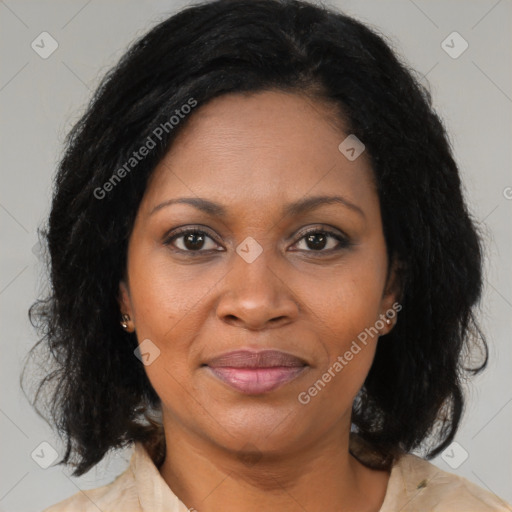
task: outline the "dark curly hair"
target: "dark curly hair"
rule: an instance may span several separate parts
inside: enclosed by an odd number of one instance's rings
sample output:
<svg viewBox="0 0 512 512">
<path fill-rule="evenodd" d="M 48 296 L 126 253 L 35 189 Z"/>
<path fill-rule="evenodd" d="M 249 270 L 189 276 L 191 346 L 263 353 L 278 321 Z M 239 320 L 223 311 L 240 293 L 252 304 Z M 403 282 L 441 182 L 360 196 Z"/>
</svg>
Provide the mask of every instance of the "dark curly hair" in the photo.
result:
<svg viewBox="0 0 512 512">
<path fill-rule="evenodd" d="M 427 459 L 436 455 L 453 440 L 463 412 L 462 381 L 466 372 L 476 373 L 487 365 L 488 347 L 475 319 L 475 310 L 481 295 L 483 244 L 464 201 L 459 173 L 444 126 L 432 107 L 431 94 L 380 34 L 354 19 L 323 6 L 296 0 L 218 0 L 192 5 L 160 23 L 132 45 L 117 65 L 103 78 L 86 111 L 69 134 L 54 185 L 54 194 L 48 224 L 42 231 L 48 245 L 51 290 L 48 295 L 32 305 L 28 315 L 42 337 L 28 354 L 43 347 L 50 368 L 39 383 L 32 404 L 41 415 L 38 405 L 41 399 L 60 435 L 65 437 L 67 450 L 59 464 L 74 464 L 74 476 L 81 476 L 101 460 L 107 452 L 140 440 L 158 462 L 166 452 L 161 423 L 154 416 L 161 403 L 134 351 L 137 346 L 136 334 L 123 332 L 119 322 L 118 286 L 125 273 L 127 244 L 147 180 L 194 112 L 155 138 L 156 146 L 102 198 L 98 192 L 163 123 L 193 98 L 199 107 L 222 94 L 276 90 L 301 94 L 331 106 L 332 115 L 364 142 L 375 175 L 389 260 L 397 265 L 402 291 L 400 321 L 378 344 L 373 365 L 354 403 L 352 422 L 361 439 L 387 457 L 404 450 L 425 449 Z M 465 358 L 474 343 L 482 357 L 476 367 L 467 368 Z"/>
</svg>

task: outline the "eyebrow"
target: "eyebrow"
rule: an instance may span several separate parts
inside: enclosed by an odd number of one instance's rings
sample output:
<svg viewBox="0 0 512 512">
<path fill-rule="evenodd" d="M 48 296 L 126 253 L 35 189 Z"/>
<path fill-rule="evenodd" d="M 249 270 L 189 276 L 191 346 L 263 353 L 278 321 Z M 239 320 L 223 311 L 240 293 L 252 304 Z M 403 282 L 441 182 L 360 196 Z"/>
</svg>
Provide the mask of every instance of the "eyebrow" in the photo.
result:
<svg viewBox="0 0 512 512">
<path fill-rule="evenodd" d="M 362 209 L 341 196 L 314 196 L 298 200 L 285 206 L 282 211 L 282 216 L 297 215 L 312 210 L 324 205 L 335 204 L 340 204 L 358 213 L 364 218 L 366 217 Z M 193 197 L 185 197 L 167 200 L 159 204 L 152 209 L 149 215 L 152 215 L 163 208 L 175 204 L 188 204 L 203 212 L 212 216 L 217 216 L 223 218 L 227 217 L 228 213 L 226 209 L 220 204 L 203 198 Z"/>
</svg>

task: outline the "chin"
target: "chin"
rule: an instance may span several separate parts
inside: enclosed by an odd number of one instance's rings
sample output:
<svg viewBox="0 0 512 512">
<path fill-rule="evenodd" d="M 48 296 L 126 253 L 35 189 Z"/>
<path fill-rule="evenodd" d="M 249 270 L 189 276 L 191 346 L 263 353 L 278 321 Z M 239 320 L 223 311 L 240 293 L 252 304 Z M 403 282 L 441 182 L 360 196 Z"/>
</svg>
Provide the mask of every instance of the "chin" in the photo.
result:
<svg viewBox="0 0 512 512">
<path fill-rule="evenodd" d="M 248 451 L 282 452 L 287 447 L 299 442 L 301 429 L 296 412 L 284 409 L 280 410 L 276 405 L 264 407 L 245 407 L 241 410 L 234 411 L 231 409 L 223 414 L 216 414 L 212 412 L 212 416 L 219 419 L 215 427 L 219 443 L 229 450 L 240 451 L 245 446 Z M 309 430 L 304 426 L 304 431 Z"/>
</svg>

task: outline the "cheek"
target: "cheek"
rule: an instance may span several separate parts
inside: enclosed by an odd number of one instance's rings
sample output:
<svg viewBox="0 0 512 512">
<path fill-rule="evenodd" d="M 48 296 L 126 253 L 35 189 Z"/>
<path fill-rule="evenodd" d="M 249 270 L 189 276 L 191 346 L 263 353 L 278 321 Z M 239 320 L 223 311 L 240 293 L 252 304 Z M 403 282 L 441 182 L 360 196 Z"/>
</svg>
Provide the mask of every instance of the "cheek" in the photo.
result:
<svg viewBox="0 0 512 512">
<path fill-rule="evenodd" d="M 354 300 L 345 308 L 333 308 L 330 312 L 330 321 L 329 328 L 323 329 L 323 342 L 326 355 L 315 370 L 297 397 L 298 402 L 309 409 L 309 414 L 328 423 L 351 410 L 353 400 L 362 386 L 371 367 L 375 353 L 379 332 L 375 330 L 373 317 L 368 311 L 363 301 L 361 305 Z"/>
<path fill-rule="evenodd" d="M 166 345 L 168 341 L 178 338 L 177 334 L 186 326 L 187 317 L 197 315 L 201 309 L 201 301 L 211 289 L 213 276 L 201 275 L 197 266 L 181 266 L 171 262 L 165 248 L 149 250 L 139 246 L 130 253 L 129 268 L 131 295 L 132 304 L 137 333 L 142 339 L 147 338 L 158 340 L 160 344 Z"/>
<path fill-rule="evenodd" d="M 185 402 L 189 399 L 193 386 L 190 377 L 190 368 L 196 356 L 194 341 L 199 332 L 199 327 L 208 319 L 208 295 L 219 278 L 215 276 L 215 272 L 202 272 L 197 265 L 185 266 L 172 263 L 165 250 L 145 248 L 143 244 L 136 245 L 129 254 L 128 270 L 130 278 L 131 299 L 137 338 L 142 354 L 146 348 L 150 355 L 150 364 L 145 365 L 145 370 L 152 385 L 164 403 Z"/>
<path fill-rule="evenodd" d="M 298 406 L 302 412 L 298 416 L 315 418 L 316 428 L 321 429 L 327 428 L 343 418 L 350 418 L 354 399 L 364 382 L 370 368 L 374 353 L 374 347 L 368 346 L 362 350 L 349 361 L 345 359 L 344 355 L 341 355 L 341 361 L 337 359 L 318 373 L 315 379 L 311 380 L 309 387 L 304 388 L 297 398 Z"/>
<path fill-rule="evenodd" d="M 364 332 L 375 332 L 375 324 L 381 312 L 382 295 L 385 277 L 383 264 L 370 259 L 368 262 L 363 253 L 357 257 L 347 261 L 337 269 L 334 269 L 327 282 L 321 286 L 313 286 L 312 282 L 307 286 L 308 292 L 306 296 L 309 309 L 315 313 L 315 320 L 318 326 L 323 332 L 325 340 L 329 340 L 329 352 L 331 356 L 342 354 L 357 337 L 365 338 Z M 368 339 L 373 339 L 369 334 Z"/>
<path fill-rule="evenodd" d="M 375 264 L 375 260 L 367 260 L 362 256 L 348 263 L 334 273 L 328 286 L 318 288 L 310 287 L 314 292 L 309 294 L 309 307 L 315 314 L 316 329 L 322 341 L 325 354 L 308 383 L 310 387 L 303 390 L 306 394 L 305 401 L 315 401 L 318 408 L 318 414 L 322 414 L 329 409 L 329 403 L 337 405 L 333 408 L 341 411 L 348 408 L 361 387 L 372 364 L 379 335 L 379 328 L 383 326 L 378 324 L 384 279 L 383 266 Z"/>
</svg>

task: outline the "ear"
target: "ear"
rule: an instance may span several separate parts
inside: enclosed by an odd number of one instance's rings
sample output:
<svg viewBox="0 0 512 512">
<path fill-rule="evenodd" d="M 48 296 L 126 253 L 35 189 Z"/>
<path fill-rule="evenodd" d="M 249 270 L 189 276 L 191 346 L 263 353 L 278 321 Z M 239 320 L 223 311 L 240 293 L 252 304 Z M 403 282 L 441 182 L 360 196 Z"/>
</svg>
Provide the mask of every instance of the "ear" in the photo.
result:
<svg viewBox="0 0 512 512">
<path fill-rule="evenodd" d="M 386 284 L 384 290 L 381 303 L 381 309 L 380 313 L 382 318 L 385 318 L 386 313 L 389 313 L 388 317 L 391 321 L 390 325 L 386 325 L 381 334 L 386 334 L 391 331 L 397 321 L 397 314 L 402 308 L 403 285 L 401 277 L 401 272 L 403 268 L 400 262 L 397 258 L 394 258 L 390 267 Z"/>
<path fill-rule="evenodd" d="M 129 288 L 125 280 L 123 278 L 119 284 L 118 302 L 121 315 L 126 314 L 133 318 L 133 310 L 130 297 Z"/>
</svg>

